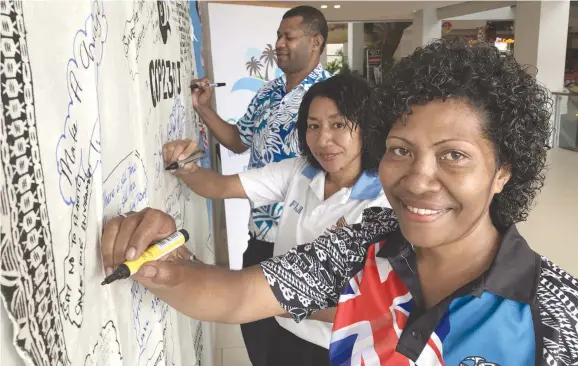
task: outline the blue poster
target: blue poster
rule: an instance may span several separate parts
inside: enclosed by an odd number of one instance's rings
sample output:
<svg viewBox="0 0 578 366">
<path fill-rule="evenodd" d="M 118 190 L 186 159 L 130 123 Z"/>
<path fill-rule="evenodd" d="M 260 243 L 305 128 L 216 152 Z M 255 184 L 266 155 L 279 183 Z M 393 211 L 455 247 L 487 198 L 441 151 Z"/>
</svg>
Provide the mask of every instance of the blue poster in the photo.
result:
<svg viewBox="0 0 578 366">
<path fill-rule="evenodd" d="M 190 19 L 193 33 L 193 49 L 197 71 L 198 78 L 204 78 L 204 67 L 202 49 L 203 51 L 202 40 L 202 27 L 199 1 L 195 0 L 189 0 Z M 201 148 L 205 150 L 207 153 L 206 157 L 201 160 L 201 166 L 204 168 L 211 168 L 211 158 L 209 142 L 209 132 L 204 124 L 200 121 L 200 132 L 198 139 Z M 211 200 L 206 199 L 209 226 L 209 230 L 211 237 L 209 244 L 211 248 L 214 248 L 213 237 L 213 229 L 212 206 Z"/>
<path fill-rule="evenodd" d="M 198 77 L 203 79 L 204 75 L 204 67 L 202 53 L 202 29 L 200 11 L 199 6 L 199 2 L 196 0 L 190 0 L 190 17 L 193 28 L 194 39 L 193 42 L 193 46 L 197 68 Z"/>
</svg>

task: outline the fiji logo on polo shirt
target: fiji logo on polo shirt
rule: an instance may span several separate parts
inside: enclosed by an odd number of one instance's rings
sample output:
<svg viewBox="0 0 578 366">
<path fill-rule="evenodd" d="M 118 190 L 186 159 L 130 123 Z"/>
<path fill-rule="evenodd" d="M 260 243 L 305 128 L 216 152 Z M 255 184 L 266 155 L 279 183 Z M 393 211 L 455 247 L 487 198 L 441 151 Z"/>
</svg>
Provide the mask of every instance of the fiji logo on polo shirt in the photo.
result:
<svg viewBox="0 0 578 366">
<path fill-rule="evenodd" d="M 460 362 L 459 366 L 500 366 L 499 364 L 491 362 L 486 361 L 486 359 L 482 357 L 476 356 L 471 356 L 466 358 Z"/>
<path fill-rule="evenodd" d="M 294 200 L 290 203 L 289 207 L 294 209 L 293 210 L 298 214 L 300 214 L 302 212 L 303 208 L 303 206 L 298 203 L 298 202 Z"/>
</svg>

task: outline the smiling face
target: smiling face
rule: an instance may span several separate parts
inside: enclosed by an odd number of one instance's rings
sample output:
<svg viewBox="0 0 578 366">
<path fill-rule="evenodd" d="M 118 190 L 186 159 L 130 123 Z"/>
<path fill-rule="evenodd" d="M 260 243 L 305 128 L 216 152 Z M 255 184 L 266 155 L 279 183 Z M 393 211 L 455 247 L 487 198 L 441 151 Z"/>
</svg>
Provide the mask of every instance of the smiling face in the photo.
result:
<svg viewBox="0 0 578 366">
<path fill-rule="evenodd" d="M 431 102 L 423 106 L 414 106 L 405 123 L 397 122 L 390 131 L 386 141 L 387 149 L 379 167 L 379 175 L 386 195 L 398 218 L 403 235 L 416 247 L 433 247 L 463 239 L 478 228 L 491 227 L 489 205 L 494 195 L 500 192 L 510 177 L 509 169 L 497 167 L 493 144 L 483 136 L 481 115 L 464 102 L 449 100 L 445 102 Z"/>
<path fill-rule="evenodd" d="M 325 171 L 331 174 L 346 171 L 355 175 L 361 173 L 361 153 L 362 143 L 358 128 L 351 128 L 351 124 L 346 122 L 332 99 L 324 97 L 315 97 L 312 101 L 308 113 L 306 139 L 307 144 L 313 155 Z"/>
<path fill-rule="evenodd" d="M 278 67 L 286 74 L 293 74 L 307 69 L 314 58 L 315 52 L 319 51 L 322 41 L 322 36 L 308 33 L 306 28 L 303 24 L 303 18 L 299 16 L 283 19 L 277 32 L 276 51 Z"/>
</svg>

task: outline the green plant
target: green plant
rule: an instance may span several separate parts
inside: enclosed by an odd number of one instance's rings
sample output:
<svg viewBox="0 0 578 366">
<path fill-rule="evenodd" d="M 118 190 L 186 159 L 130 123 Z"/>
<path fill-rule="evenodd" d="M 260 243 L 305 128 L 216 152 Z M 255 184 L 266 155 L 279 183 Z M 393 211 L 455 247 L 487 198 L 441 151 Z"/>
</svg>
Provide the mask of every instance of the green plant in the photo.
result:
<svg viewBox="0 0 578 366">
<path fill-rule="evenodd" d="M 339 71 L 339 73 L 344 73 L 342 74 L 350 73 L 352 72 L 347 62 L 343 62 Z"/>
<path fill-rule="evenodd" d="M 347 60 L 342 47 L 335 52 L 335 56 L 340 56 L 332 61 L 327 63 L 326 70 L 330 72 L 330 73 L 334 75 L 340 73 L 351 73 L 351 70 L 346 60 Z"/>
<path fill-rule="evenodd" d="M 326 68 L 327 71 L 333 75 L 339 73 L 342 68 L 342 64 L 341 61 L 336 59 L 327 63 Z"/>
</svg>

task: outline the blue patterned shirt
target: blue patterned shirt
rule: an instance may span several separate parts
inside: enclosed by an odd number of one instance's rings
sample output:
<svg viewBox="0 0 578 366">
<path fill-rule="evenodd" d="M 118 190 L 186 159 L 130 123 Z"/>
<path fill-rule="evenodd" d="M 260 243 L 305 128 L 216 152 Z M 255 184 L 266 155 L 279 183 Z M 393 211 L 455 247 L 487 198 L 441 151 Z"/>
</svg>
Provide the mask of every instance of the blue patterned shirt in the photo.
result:
<svg viewBox="0 0 578 366">
<path fill-rule="evenodd" d="M 288 93 L 286 89 L 286 79 L 284 75 L 268 83 L 260 89 L 252 100 L 246 113 L 237 123 L 242 142 L 251 149 L 248 169 L 260 168 L 271 162 L 276 162 L 299 155 L 299 150 L 296 126 L 297 115 L 302 98 L 307 91 L 312 85 L 332 76 L 319 63 L 316 68 L 295 88 Z M 248 229 L 257 239 L 270 242 L 274 242 L 276 236 L 278 223 L 284 203 L 278 203 L 270 206 L 253 207 Z"/>
</svg>

